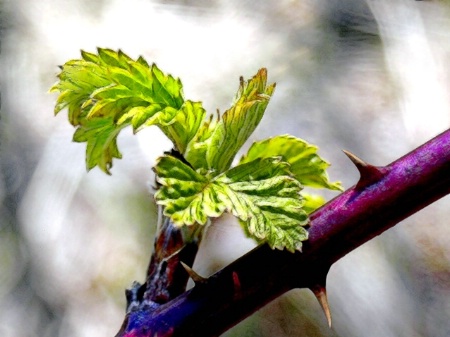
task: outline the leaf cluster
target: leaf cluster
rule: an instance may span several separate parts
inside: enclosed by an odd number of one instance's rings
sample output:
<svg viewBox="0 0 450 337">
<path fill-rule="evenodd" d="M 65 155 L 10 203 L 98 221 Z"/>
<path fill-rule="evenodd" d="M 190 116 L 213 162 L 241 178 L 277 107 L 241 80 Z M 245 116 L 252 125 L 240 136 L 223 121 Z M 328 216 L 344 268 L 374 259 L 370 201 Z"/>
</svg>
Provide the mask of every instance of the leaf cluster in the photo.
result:
<svg viewBox="0 0 450 337">
<path fill-rule="evenodd" d="M 146 126 L 157 125 L 174 144 L 178 151 L 183 153 L 187 145 L 196 133 L 206 113 L 199 102 L 185 101 L 182 94 L 182 85 L 180 80 L 165 74 L 154 64 L 149 65 L 141 56 L 135 61 L 122 52 L 98 48 L 98 55 L 82 51 L 82 59 L 69 61 L 63 65 L 58 81 L 49 91 L 60 93 L 55 106 L 55 114 L 67 107 L 70 123 L 77 128 L 73 139 L 77 142 L 87 142 L 86 164 L 88 169 L 98 166 L 108 174 L 114 158 L 122 158 L 117 146 L 117 136 L 124 127 L 131 125 L 135 133 Z"/>
<path fill-rule="evenodd" d="M 242 77 L 236 97 L 230 108 L 219 117 L 208 116 L 200 103 L 184 99 L 180 80 L 163 73 L 155 64 L 149 65 L 141 56 L 135 61 L 122 52 L 99 48 L 97 54 L 82 52 L 82 59 L 68 61 L 58 76 L 59 80 L 50 90 L 60 93 L 55 108 L 55 114 L 67 107 L 70 123 L 76 127 L 74 141 L 87 143 L 86 162 L 88 170 L 96 166 L 109 174 L 113 158 L 122 158 L 117 146 L 117 138 L 123 127 L 132 126 L 134 133 L 150 125 L 157 125 L 172 142 L 176 151 L 181 154 L 181 158 L 167 154 L 159 158 L 155 170 L 160 187 L 155 196 L 157 203 L 164 206 L 164 211 L 178 226 L 206 225 L 208 217 L 217 217 L 228 211 L 238 217 L 246 233 L 260 242 L 266 242 L 273 248 L 295 250 L 301 249 L 301 242 L 307 239 L 308 213 L 324 203 L 320 197 L 302 192 L 304 186 L 337 190 L 343 189 L 339 183 L 329 181 L 326 168 L 330 165 L 317 154 L 317 147 L 293 136 L 285 135 L 254 143 L 236 166 L 231 167 L 236 155 L 260 122 L 275 88 L 275 84 L 267 85 L 267 69 L 260 69 L 254 77 L 245 82 Z"/>
</svg>

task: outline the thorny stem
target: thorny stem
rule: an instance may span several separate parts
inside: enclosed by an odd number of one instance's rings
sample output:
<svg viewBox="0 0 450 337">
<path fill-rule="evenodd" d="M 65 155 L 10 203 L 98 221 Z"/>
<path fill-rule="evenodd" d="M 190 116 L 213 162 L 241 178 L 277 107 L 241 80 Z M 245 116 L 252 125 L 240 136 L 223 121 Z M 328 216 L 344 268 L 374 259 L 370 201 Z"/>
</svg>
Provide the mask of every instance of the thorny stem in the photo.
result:
<svg viewBox="0 0 450 337">
<path fill-rule="evenodd" d="M 278 296 L 291 289 L 306 287 L 324 295 L 326 276 L 331 265 L 346 254 L 407 217 L 449 193 L 450 189 L 450 129 L 389 165 L 384 167 L 370 166 L 349 153 L 349 156 L 361 173 L 361 177 L 358 183 L 310 215 L 309 239 L 304 245 L 303 252 L 293 254 L 286 251 L 271 250 L 267 245 L 261 245 L 204 281 L 197 283 L 195 287 L 169 302 L 154 309 L 142 306 L 128 313 L 117 337 L 184 336 L 217 336 Z"/>
<path fill-rule="evenodd" d="M 176 297 L 185 291 L 186 286 L 188 279 L 188 275 L 180 263 L 181 260 L 190 266 L 192 265 L 198 249 L 198 245 L 194 242 L 190 243 L 185 242 L 182 231 L 173 225 L 169 218 L 163 215 L 161 209 L 159 209 L 160 221 L 160 225 L 155 239 L 155 243 L 153 252 L 147 273 L 146 288 L 143 298 L 147 300 L 162 304 Z"/>
<path fill-rule="evenodd" d="M 189 278 L 189 275 L 185 268 L 189 268 L 193 263 L 198 250 L 199 240 L 187 240 L 183 232 L 180 228 L 175 226 L 169 218 L 163 215 L 163 209 L 159 205 L 158 210 L 157 232 L 156 230 L 154 245 L 147 272 L 146 282 L 142 286 L 139 282 L 134 282 L 132 289 L 126 290 L 127 308 L 127 313 L 141 307 L 155 308 L 175 298 L 184 292 Z M 180 263 L 184 263 L 187 267 L 185 267 Z"/>
</svg>

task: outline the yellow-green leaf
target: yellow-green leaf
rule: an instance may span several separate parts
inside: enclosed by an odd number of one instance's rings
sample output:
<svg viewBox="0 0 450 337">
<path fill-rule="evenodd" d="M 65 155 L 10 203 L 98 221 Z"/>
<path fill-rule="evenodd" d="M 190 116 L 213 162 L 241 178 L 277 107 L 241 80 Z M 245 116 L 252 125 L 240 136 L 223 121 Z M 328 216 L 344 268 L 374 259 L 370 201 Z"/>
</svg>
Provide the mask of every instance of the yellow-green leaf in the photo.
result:
<svg viewBox="0 0 450 337">
<path fill-rule="evenodd" d="M 303 186 L 289 173 L 289 164 L 277 157 L 258 159 L 252 162 L 240 165 L 214 177 L 204 176 L 182 161 L 172 156 L 162 156 L 155 167 L 158 181 L 162 186 L 155 195 L 158 204 L 165 206 L 165 213 L 178 225 L 206 224 L 208 217 L 218 217 L 226 211 L 238 217 L 247 234 L 259 242 L 266 242 L 273 248 L 295 251 L 301 248 L 301 242 L 307 239 L 307 232 L 303 226 L 307 224 L 308 220 L 307 215 L 303 209 L 303 202 L 300 192 Z"/>
<path fill-rule="evenodd" d="M 283 160 L 289 163 L 291 172 L 295 175 L 295 178 L 305 186 L 317 188 L 325 188 L 333 190 L 344 190 L 339 182 L 330 182 L 326 169 L 331 165 L 317 154 L 317 146 L 312 145 L 303 140 L 290 135 L 281 135 L 254 143 L 247 152 L 241 159 L 240 163 L 245 163 L 250 162 L 258 158 L 264 158 L 276 156 L 281 156 Z"/>
<path fill-rule="evenodd" d="M 74 134 L 73 140 L 76 142 L 87 142 L 86 155 L 86 164 L 88 171 L 97 165 L 104 173 L 110 174 L 111 163 L 113 158 L 122 158 L 117 146 L 117 137 L 121 128 L 116 127 L 111 119 L 99 118 L 93 118 L 85 121 L 83 124 L 79 126 Z"/>
<path fill-rule="evenodd" d="M 267 69 L 260 69 L 256 75 L 246 83 L 241 77 L 240 87 L 235 101 L 231 108 L 225 112 L 215 127 L 208 141 L 208 148 L 206 154 L 206 158 L 209 169 L 215 170 L 219 173 L 223 172 L 229 168 L 235 156 L 239 150 L 258 125 L 263 115 L 275 88 L 275 84 L 267 85 Z"/>
<path fill-rule="evenodd" d="M 98 165 L 107 173 L 111 166 L 113 158 L 120 158 L 120 154 L 116 144 L 113 149 L 94 138 L 115 139 L 123 126 L 132 125 L 135 133 L 145 126 L 156 125 L 167 135 L 179 152 L 184 153 L 189 143 L 194 137 L 203 121 L 206 113 L 199 102 L 184 101 L 181 81 L 164 73 L 154 64 L 150 66 L 142 57 L 135 61 L 121 51 L 98 48 L 97 54 L 82 51 L 82 59 L 72 60 L 63 65 L 61 72 L 58 76 L 59 80 L 49 91 L 60 93 L 55 106 L 55 113 L 59 113 L 63 109 L 67 108 L 69 113 L 69 120 L 73 126 L 82 126 L 76 132 L 77 142 L 84 138 L 88 145 L 87 158 L 88 168 Z M 104 119 L 103 124 L 109 126 L 102 128 L 95 127 L 86 132 L 86 126 L 100 124 L 100 119 Z M 107 162 L 102 163 L 99 158 Z"/>
</svg>

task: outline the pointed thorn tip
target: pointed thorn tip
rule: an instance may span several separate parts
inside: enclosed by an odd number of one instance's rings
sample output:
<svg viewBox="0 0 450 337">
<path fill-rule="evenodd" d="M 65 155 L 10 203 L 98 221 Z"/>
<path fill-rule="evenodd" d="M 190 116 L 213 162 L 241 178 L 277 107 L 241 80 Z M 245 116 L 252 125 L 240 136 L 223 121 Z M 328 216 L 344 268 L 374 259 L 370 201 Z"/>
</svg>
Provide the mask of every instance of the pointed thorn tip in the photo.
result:
<svg viewBox="0 0 450 337">
<path fill-rule="evenodd" d="M 190 278 L 194 281 L 195 284 L 204 283 L 207 279 L 201 276 L 197 273 L 190 267 L 186 264 L 184 262 L 180 261 L 181 264 L 188 274 Z"/>
<path fill-rule="evenodd" d="M 357 187 L 363 187 L 371 184 L 383 177 L 386 172 L 386 168 L 380 168 L 369 164 L 350 152 L 345 150 L 343 151 L 356 167 L 360 174 L 360 179 L 358 183 L 357 182 Z"/>
<path fill-rule="evenodd" d="M 352 153 L 346 150 L 342 150 L 347 157 L 353 162 L 358 169 L 359 171 L 360 169 L 360 167 L 367 167 L 368 165 L 368 164 L 358 157 Z"/>
<path fill-rule="evenodd" d="M 311 289 L 316 297 L 323 310 L 327 320 L 329 326 L 331 329 L 332 321 L 331 313 L 328 301 L 325 287 L 320 285 L 315 286 L 311 288 Z"/>
</svg>

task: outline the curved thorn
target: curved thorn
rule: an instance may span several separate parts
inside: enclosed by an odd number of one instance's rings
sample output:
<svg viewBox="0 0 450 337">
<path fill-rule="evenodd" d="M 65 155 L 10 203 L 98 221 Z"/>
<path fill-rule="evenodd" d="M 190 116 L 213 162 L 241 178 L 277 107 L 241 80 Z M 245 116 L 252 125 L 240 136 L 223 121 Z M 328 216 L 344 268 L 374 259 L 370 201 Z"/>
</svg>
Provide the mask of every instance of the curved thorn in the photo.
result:
<svg viewBox="0 0 450 337">
<path fill-rule="evenodd" d="M 181 264 L 188 274 L 190 278 L 194 281 L 195 284 L 202 283 L 203 283 L 208 279 L 206 278 L 205 278 L 196 273 L 193 269 L 186 264 L 184 262 L 180 261 Z"/>
<path fill-rule="evenodd" d="M 311 288 L 310 288 L 316 297 L 323 310 L 327 320 L 329 327 L 331 328 L 332 319 L 331 317 L 331 313 L 328 301 L 325 287 L 321 285 L 317 285 Z"/>
<path fill-rule="evenodd" d="M 385 173 L 385 168 L 376 167 L 367 163 L 355 155 L 348 151 L 342 150 L 357 168 L 360 174 L 360 179 L 357 184 L 357 188 L 364 187 L 373 183 L 381 178 Z"/>
<path fill-rule="evenodd" d="M 233 286 L 234 290 L 233 295 L 234 299 L 238 299 L 241 294 L 241 283 L 239 277 L 239 276 L 236 271 L 233 271 L 232 274 Z"/>
<path fill-rule="evenodd" d="M 368 164 L 364 161 L 352 153 L 346 150 L 342 150 L 347 157 L 353 162 L 358 169 L 359 170 L 360 168 L 368 166 Z"/>
</svg>

